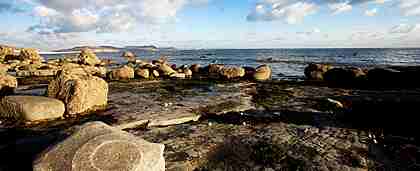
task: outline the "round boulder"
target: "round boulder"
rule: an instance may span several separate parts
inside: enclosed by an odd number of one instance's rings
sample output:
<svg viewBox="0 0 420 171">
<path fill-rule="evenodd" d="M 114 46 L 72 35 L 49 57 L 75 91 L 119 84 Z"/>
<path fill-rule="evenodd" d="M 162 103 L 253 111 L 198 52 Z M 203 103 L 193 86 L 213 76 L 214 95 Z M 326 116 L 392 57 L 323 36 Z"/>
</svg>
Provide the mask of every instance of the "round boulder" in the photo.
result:
<svg viewBox="0 0 420 171">
<path fill-rule="evenodd" d="M 254 76 L 253 76 L 256 81 L 265 81 L 271 79 L 272 73 L 271 67 L 267 65 L 262 65 L 258 67 L 257 67 L 255 71 Z"/>
<path fill-rule="evenodd" d="M 241 78 L 245 76 L 245 72 L 244 68 L 240 67 L 232 67 L 226 68 L 226 67 L 221 70 L 221 75 L 224 79 L 228 79 L 228 80 L 232 79 L 236 79 Z"/>
<path fill-rule="evenodd" d="M 111 80 L 122 80 L 133 79 L 135 75 L 134 69 L 128 66 L 123 66 L 123 67 L 116 69 L 113 70 L 109 73 L 108 78 Z"/>
</svg>

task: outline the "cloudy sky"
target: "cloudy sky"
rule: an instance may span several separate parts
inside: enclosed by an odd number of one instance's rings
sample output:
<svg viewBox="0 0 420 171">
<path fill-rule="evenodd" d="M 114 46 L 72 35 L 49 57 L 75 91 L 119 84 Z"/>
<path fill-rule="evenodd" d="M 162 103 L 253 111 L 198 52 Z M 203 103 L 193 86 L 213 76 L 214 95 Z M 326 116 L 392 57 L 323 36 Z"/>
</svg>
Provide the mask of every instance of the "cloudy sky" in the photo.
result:
<svg viewBox="0 0 420 171">
<path fill-rule="evenodd" d="M 6 44 L 21 47 L 35 47 L 44 50 L 49 50 L 84 45 L 112 45 L 116 46 L 131 45 L 156 45 L 161 47 L 172 46 L 184 49 L 209 48 L 304 48 L 327 47 L 420 47 L 420 0 L 0 0 L 0 44 Z"/>
</svg>

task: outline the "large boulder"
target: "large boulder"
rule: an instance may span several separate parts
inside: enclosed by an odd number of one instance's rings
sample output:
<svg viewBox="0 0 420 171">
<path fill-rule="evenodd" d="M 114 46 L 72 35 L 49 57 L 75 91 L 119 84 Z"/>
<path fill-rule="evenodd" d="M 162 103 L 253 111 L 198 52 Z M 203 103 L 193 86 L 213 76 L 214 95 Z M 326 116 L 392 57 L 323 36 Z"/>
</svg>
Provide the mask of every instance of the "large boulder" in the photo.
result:
<svg viewBox="0 0 420 171">
<path fill-rule="evenodd" d="M 222 69 L 220 73 L 222 77 L 223 78 L 228 80 L 232 79 L 236 79 L 241 78 L 245 76 L 245 72 L 244 68 L 240 67 L 226 67 Z"/>
<path fill-rule="evenodd" d="M 266 65 L 262 65 L 258 67 L 257 67 L 255 71 L 254 76 L 253 76 L 256 81 L 265 81 L 271 79 L 272 75 L 272 71 L 270 66 Z"/>
<path fill-rule="evenodd" d="M 0 74 L 0 96 L 8 95 L 9 94 L 13 94 L 15 89 L 17 88 L 18 83 L 16 78 L 10 75 L 6 74 Z"/>
<path fill-rule="evenodd" d="M 151 143 L 130 134 L 107 125 L 101 122 L 91 122 L 83 125 L 69 137 L 63 141 L 49 148 L 40 154 L 33 163 L 33 169 L 36 171 L 62 171 L 66 170 L 81 171 L 109 171 L 113 170 L 128 171 L 165 171 L 165 161 L 163 156 L 164 148 L 164 144 L 159 144 Z"/>
<path fill-rule="evenodd" d="M 48 96 L 62 100 L 66 106 L 66 113 L 69 115 L 82 114 L 93 111 L 100 110 L 105 108 L 107 104 L 108 86 L 107 82 L 101 78 L 95 76 L 89 75 L 85 75 L 66 73 L 65 71 L 61 71 L 54 80 L 49 83 L 47 92 Z"/>
<path fill-rule="evenodd" d="M 0 116 L 4 118 L 11 118 L 19 120 L 28 121 L 40 121 L 54 119 L 62 117 L 65 111 L 64 103 L 57 99 L 39 96 L 5 96 L 0 102 Z"/>
<path fill-rule="evenodd" d="M 135 75 L 134 69 L 131 67 L 127 66 L 123 66 L 123 67 L 110 71 L 108 75 L 108 79 L 113 80 L 124 80 L 133 79 Z"/>
<path fill-rule="evenodd" d="M 43 58 L 39 55 L 38 50 L 30 48 L 24 48 L 20 50 L 20 54 L 18 58 L 18 59 L 23 61 L 25 60 L 39 62 L 43 61 Z"/>
<path fill-rule="evenodd" d="M 329 70 L 333 68 L 331 65 L 325 64 L 319 64 L 311 63 L 305 68 L 304 73 L 307 79 L 310 80 L 317 80 L 319 81 L 324 80 L 324 74 Z"/>
<path fill-rule="evenodd" d="M 96 55 L 92 50 L 88 49 L 83 49 L 80 54 L 79 53 L 78 59 L 81 64 L 90 65 L 96 65 L 101 63 L 101 60 L 98 59 Z"/>
</svg>

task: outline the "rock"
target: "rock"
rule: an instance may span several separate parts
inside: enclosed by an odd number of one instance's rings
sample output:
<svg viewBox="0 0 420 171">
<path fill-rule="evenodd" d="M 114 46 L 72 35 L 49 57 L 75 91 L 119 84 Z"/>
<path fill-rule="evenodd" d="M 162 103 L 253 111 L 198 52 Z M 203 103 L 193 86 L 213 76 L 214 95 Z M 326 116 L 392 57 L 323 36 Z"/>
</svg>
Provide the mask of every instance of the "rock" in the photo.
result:
<svg viewBox="0 0 420 171">
<path fill-rule="evenodd" d="M 256 69 L 252 67 L 243 67 L 245 71 L 245 76 L 243 76 L 247 79 L 253 79 L 254 74 L 256 73 Z"/>
<path fill-rule="evenodd" d="M 345 109 L 345 106 L 339 101 L 329 98 L 325 99 L 327 100 L 322 100 L 319 104 L 320 109 L 324 111 L 330 111 L 334 112 L 341 111 Z"/>
<path fill-rule="evenodd" d="M 136 63 L 136 55 L 134 53 L 127 51 L 125 51 L 122 55 L 123 58 L 127 59 L 129 63 Z"/>
<path fill-rule="evenodd" d="M 61 70 L 65 70 L 67 72 L 65 73 L 70 73 L 82 75 L 91 75 L 98 76 L 104 78 L 105 78 L 107 73 L 107 69 L 104 67 L 100 67 L 85 65 L 81 65 L 73 63 L 66 63 L 61 66 Z"/>
<path fill-rule="evenodd" d="M 80 54 L 79 53 L 78 59 L 81 64 L 90 65 L 96 65 L 101 63 L 101 62 L 97 57 L 96 55 L 92 50 L 88 49 L 83 49 Z"/>
<path fill-rule="evenodd" d="M 185 68 L 184 70 L 183 68 L 183 73 L 184 73 L 186 77 L 192 77 L 193 73 L 189 68 Z"/>
<path fill-rule="evenodd" d="M 104 109 L 107 104 L 108 86 L 107 82 L 99 77 L 88 75 L 83 75 L 67 73 L 65 71 L 61 71 L 54 80 L 49 83 L 47 92 L 48 96 L 62 100 L 66 106 L 66 113 L 70 115 L 81 114 L 93 111 Z"/>
<path fill-rule="evenodd" d="M 355 68 L 351 67 L 353 68 L 334 68 L 327 71 L 324 75 L 324 80 L 330 82 L 338 84 L 347 85 L 353 85 L 359 82 L 356 81 L 361 81 L 365 76 L 366 75 L 362 69 L 358 68 Z"/>
<path fill-rule="evenodd" d="M 133 79 L 135 74 L 134 71 L 134 69 L 128 66 L 123 66 L 123 67 L 116 69 L 113 70 L 108 74 L 108 78 L 111 80 L 124 80 Z"/>
<path fill-rule="evenodd" d="M 152 73 L 152 74 L 154 78 L 158 78 L 160 75 L 158 71 L 157 70 L 153 70 Z"/>
<path fill-rule="evenodd" d="M 383 87 L 396 86 L 400 86 L 402 85 L 404 81 L 404 77 L 402 72 L 394 69 L 386 68 L 373 68 L 368 71 L 367 76 L 368 83 L 372 85 L 372 86 L 379 87 L 377 86 Z"/>
<path fill-rule="evenodd" d="M 22 70 L 16 71 L 16 76 L 21 77 L 42 77 L 55 76 L 57 74 L 58 70 L 54 69 L 45 69 L 41 70 Z"/>
<path fill-rule="evenodd" d="M 220 79 L 222 70 L 223 70 L 224 66 L 225 65 L 219 64 L 210 64 L 205 68 L 203 70 L 208 73 L 207 74 L 210 79 Z"/>
<path fill-rule="evenodd" d="M 230 67 L 228 68 L 226 67 L 222 69 L 220 75 L 221 73 L 221 76 L 225 79 L 229 79 L 227 80 L 241 78 L 245 76 L 245 70 L 241 67 Z"/>
<path fill-rule="evenodd" d="M 150 75 L 149 69 L 144 69 L 140 68 L 135 71 L 137 76 L 139 76 L 141 78 L 147 79 L 151 76 Z"/>
<path fill-rule="evenodd" d="M 165 64 L 161 64 L 159 65 L 159 69 L 163 74 L 164 76 L 168 76 L 177 72 L 172 68 L 166 64 L 164 63 Z"/>
<path fill-rule="evenodd" d="M 165 161 L 163 156 L 164 144 L 159 144 L 151 143 L 125 132 L 109 126 L 101 122 L 91 122 L 83 125 L 69 137 L 63 141 L 49 148 L 40 155 L 33 163 L 33 170 L 38 171 L 81 170 L 86 171 L 109 171 L 113 170 L 130 171 L 165 171 Z"/>
<path fill-rule="evenodd" d="M 6 74 L 0 74 L 0 96 L 8 95 L 9 94 L 13 94 L 15 89 L 16 89 L 18 85 L 17 80 L 16 78 L 10 75 Z"/>
<path fill-rule="evenodd" d="M 4 46 L 0 46 L 0 61 L 7 60 L 9 59 L 6 59 L 10 57 L 8 56 L 14 56 L 14 54 L 15 48 Z"/>
<path fill-rule="evenodd" d="M 186 74 L 182 73 L 174 73 L 168 76 L 171 78 L 184 79 L 186 78 Z"/>
<path fill-rule="evenodd" d="M 20 50 L 20 54 L 18 58 L 20 60 L 38 61 L 40 61 L 38 62 L 43 61 L 43 58 L 39 55 L 37 50 L 35 49 L 29 48 L 25 48 Z"/>
<path fill-rule="evenodd" d="M 10 65 L 6 64 L 1 64 L 0 62 L 0 74 L 3 74 L 8 72 L 8 70 L 12 67 Z"/>
<path fill-rule="evenodd" d="M 19 67 L 18 66 L 18 70 L 33 71 L 37 70 L 37 69 L 41 68 L 42 65 L 40 64 L 25 64 L 27 65 L 23 65 Z"/>
<path fill-rule="evenodd" d="M 153 59 L 152 64 L 157 65 L 164 64 L 168 64 L 168 58 L 164 56 L 161 56 L 158 60 L 154 60 Z"/>
<path fill-rule="evenodd" d="M 199 73 L 200 71 L 201 65 L 199 64 L 193 64 L 190 66 L 190 70 L 194 73 Z"/>
<path fill-rule="evenodd" d="M 308 80 L 316 80 L 321 81 L 319 80 L 324 80 L 324 74 L 329 70 L 333 68 L 331 65 L 325 64 L 317 64 L 311 63 L 306 67 L 304 71 L 305 75 Z"/>
<path fill-rule="evenodd" d="M 0 116 L 6 118 L 10 118 L 27 121 L 38 121 L 54 119 L 62 117 L 65 111 L 64 103 L 57 99 L 39 96 L 5 96 L 0 102 Z"/>
<path fill-rule="evenodd" d="M 255 72 L 254 76 L 253 76 L 256 81 L 265 81 L 271 79 L 272 74 L 272 70 L 271 70 L 270 66 L 266 65 L 262 65 L 258 67 L 257 67 Z"/>
</svg>

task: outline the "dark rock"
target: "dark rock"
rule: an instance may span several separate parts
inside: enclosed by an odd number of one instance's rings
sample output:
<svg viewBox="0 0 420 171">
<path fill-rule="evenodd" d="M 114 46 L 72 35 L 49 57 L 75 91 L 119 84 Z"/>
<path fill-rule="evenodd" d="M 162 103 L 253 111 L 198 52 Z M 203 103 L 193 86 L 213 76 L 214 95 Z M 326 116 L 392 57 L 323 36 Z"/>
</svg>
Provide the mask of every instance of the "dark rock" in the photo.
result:
<svg viewBox="0 0 420 171">
<path fill-rule="evenodd" d="M 364 79 L 366 75 L 362 69 L 358 68 L 335 68 L 328 70 L 324 75 L 324 80 L 329 82 L 332 83 L 343 85 L 354 85 L 358 83 L 358 81 L 360 81 Z"/>
<path fill-rule="evenodd" d="M 308 80 L 324 80 L 324 75 L 328 70 L 332 69 L 332 66 L 327 64 L 317 64 L 311 63 L 306 67 L 304 71 L 305 75 Z"/>
</svg>

